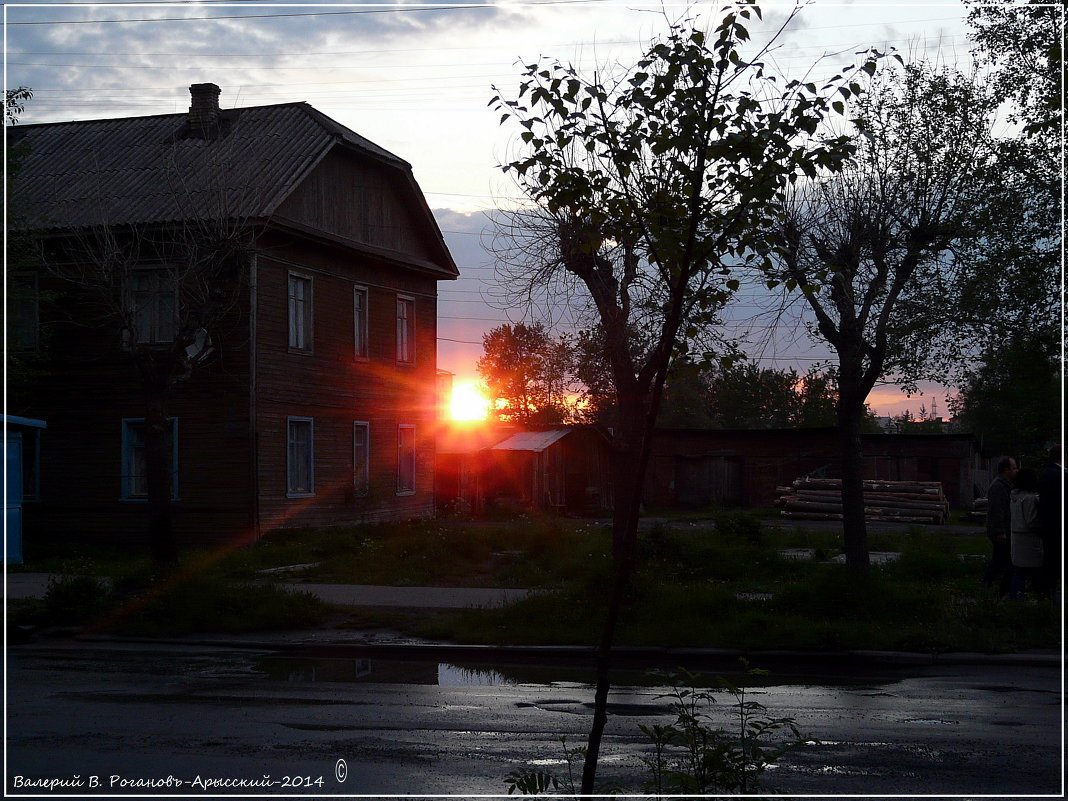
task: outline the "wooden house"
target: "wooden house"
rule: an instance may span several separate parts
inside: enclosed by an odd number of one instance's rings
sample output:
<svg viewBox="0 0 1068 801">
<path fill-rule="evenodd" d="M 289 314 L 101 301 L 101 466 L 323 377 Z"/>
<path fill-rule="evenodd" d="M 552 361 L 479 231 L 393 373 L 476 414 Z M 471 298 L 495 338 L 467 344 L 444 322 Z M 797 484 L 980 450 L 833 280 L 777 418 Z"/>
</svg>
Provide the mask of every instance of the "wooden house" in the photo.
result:
<svg viewBox="0 0 1068 801">
<path fill-rule="evenodd" d="M 15 343 L 37 360 L 8 395 L 13 413 L 49 420 L 47 448 L 42 449 L 39 499 L 26 507 L 26 526 L 83 536 L 136 537 L 146 531 L 145 386 L 131 360 L 132 343 L 164 352 L 181 335 L 190 337 L 188 378 L 175 382 L 165 397 L 173 524 L 180 541 L 242 542 L 273 528 L 412 518 L 432 514 L 435 427 L 438 419 L 436 356 L 437 281 L 456 279 L 457 269 L 408 163 L 303 103 L 221 109 L 215 84 L 195 84 L 189 113 L 18 126 L 8 129 L 9 145 L 19 148 L 21 167 L 9 193 L 11 214 L 22 236 L 30 233 L 41 246 L 43 262 L 9 265 L 9 278 L 27 289 L 24 332 Z M 186 275 L 189 238 L 202 232 L 236 241 L 240 268 L 193 288 L 174 277 Z M 83 262 L 87 273 L 107 268 L 108 246 L 135 256 L 137 264 L 124 266 L 117 292 L 128 322 L 118 328 L 108 319 L 95 283 L 69 280 Z M 212 324 L 189 333 L 187 292 L 228 304 Z"/>
</svg>

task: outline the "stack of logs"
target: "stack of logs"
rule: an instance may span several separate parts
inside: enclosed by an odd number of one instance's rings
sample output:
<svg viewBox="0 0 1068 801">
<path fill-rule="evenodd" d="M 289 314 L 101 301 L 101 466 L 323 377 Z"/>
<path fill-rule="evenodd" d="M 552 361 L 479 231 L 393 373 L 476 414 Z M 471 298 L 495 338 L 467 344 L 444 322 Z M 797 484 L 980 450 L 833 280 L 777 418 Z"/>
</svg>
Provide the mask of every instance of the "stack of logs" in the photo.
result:
<svg viewBox="0 0 1068 801">
<path fill-rule="evenodd" d="M 940 482 L 864 481 L 865 516 L 867 520 L 894 522 L 941 524 L 948 518 L 949 507 Z M 779 487 L 776 505 L 782 508 L 782 516 L 795 519 L 820 520 L 842 520 L 841 479 L 800 478 L 794 481 L 791 487 Z"/>
</svg>

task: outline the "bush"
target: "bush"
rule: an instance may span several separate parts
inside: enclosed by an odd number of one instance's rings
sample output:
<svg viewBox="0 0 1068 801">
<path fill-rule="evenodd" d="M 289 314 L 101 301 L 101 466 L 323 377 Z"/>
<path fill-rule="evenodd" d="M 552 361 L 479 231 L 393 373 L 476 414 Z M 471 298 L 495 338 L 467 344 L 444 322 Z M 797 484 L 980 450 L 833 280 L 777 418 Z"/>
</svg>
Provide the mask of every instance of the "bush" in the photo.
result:
<svg viewBox="0 0 1068 801">
<path fill-rule="evenodd" d="M 149 589 L 141 599 L 132 603 L 127 613 L 121 617 L 115 628 L 123 633 L 150 636 L 167 636 L 203 632 L 222 632 L 233 633 L 272 629 L 302 628 L 322 624 L 330 609 L 310 593 L 293 593 L 272 586 L 229 582 L 211 575 L 171 579 Z"/>
<path fill-rule="evenodd" d="M 713 516 L 716 530 L 721 539 L 726 542 L 743 543 L 753 546 L 763 546 L 767 544 L 767 537 L 759 517 L 752 513 L 733 510 L 716 512 Z"/>
<path fill-rule="evenodd" d="M 98 617 L 112 606 L 112 592 L 107 582 L 99 578 L 86 575 L 50 578 L 44 598 L 44 606 L 41 622 L 45 625 L 83 625 Z"/>
</svg>

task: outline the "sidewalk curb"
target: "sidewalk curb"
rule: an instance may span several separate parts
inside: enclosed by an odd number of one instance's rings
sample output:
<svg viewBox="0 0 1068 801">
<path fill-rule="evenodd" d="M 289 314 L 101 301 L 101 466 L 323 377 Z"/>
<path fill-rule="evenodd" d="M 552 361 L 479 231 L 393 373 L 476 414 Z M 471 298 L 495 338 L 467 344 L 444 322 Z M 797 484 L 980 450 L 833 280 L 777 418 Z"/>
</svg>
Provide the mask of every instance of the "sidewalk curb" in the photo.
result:
<svg viewBox="0 0 1068 801">
<path fill-rule="evenodd" d="M 715 666 L 721 669 L 737 669 L 742 659 L 754 667 L 774 666 L 779 672 L 786 668 L 801 670 L 820 668 L 847 672 L 852 668 L 870 666 L 905 668 L 979 664 L 1051 668 L 1063 666 L 1061 654 L 1032 652 L 989 654 L 971 652 L 929 653 L 856 650 L 831 652 L 767 651 L 746 652 L 734 649 L 641 647 L 621 646 L 613 649 L 613 662 L 621 667 L 688 667 Z M 374 656 L 401 660 L 524 663 L 548 662 L 592 665 L 597 657 L 593 646 L 527 646 L 467 645 L 423 642 L 393 643 L 336 640 L 175 638 L 153 639 L 97 635 L 76 637 L 77 642 L 89 644 L 161 645 L 265 651 L 310 658 L 339 659 Z"/>
</svg>

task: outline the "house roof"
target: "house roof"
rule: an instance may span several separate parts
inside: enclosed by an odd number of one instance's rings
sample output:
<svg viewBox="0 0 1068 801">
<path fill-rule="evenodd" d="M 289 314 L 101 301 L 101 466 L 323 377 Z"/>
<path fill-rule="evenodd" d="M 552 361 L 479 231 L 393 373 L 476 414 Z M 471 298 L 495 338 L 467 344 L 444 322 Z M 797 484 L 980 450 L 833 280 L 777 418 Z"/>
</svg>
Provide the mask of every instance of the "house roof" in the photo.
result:
<svg viewBox="0 0 1068 801">
<path fill-rule="evenodd" d="M 436 453 L 441 454 L 459 455 L 477 453 L 509 437 L 513 432 L 512 427 L 503 428 L 491 425 L 468 426 L 446 426 L 437 434 Z"/>
<path fill-rule="evenodd" d="M 517 433 L 494 445 L 489 449 L 499 451 L 518 451 L 541 452 L 565 437 L 576 429 L 569 428 L 543 431 L 529 431 Z"/>
<path fill-rule="evenodd" d="M 452 277 L 458 272 L 437 225 L 407 162 L 350 130 L 303 102 L 222 110 L 220 116 L 221 135 L 213 138 L 191 137 L 188 114 L 178 114 L 12 126 L 7 132 L 9 148 L 25 142 L 28 146 L 9 196 L 17 199 L 20 227 L 54 232 L 110 225 L 167 225 L 211 216 L 242 221 L 265 221 L 335 146 L 376 161 L 395 172 L 418 215 L 424 220 L 435 251 L 434 264 Z"/>
</svg>

